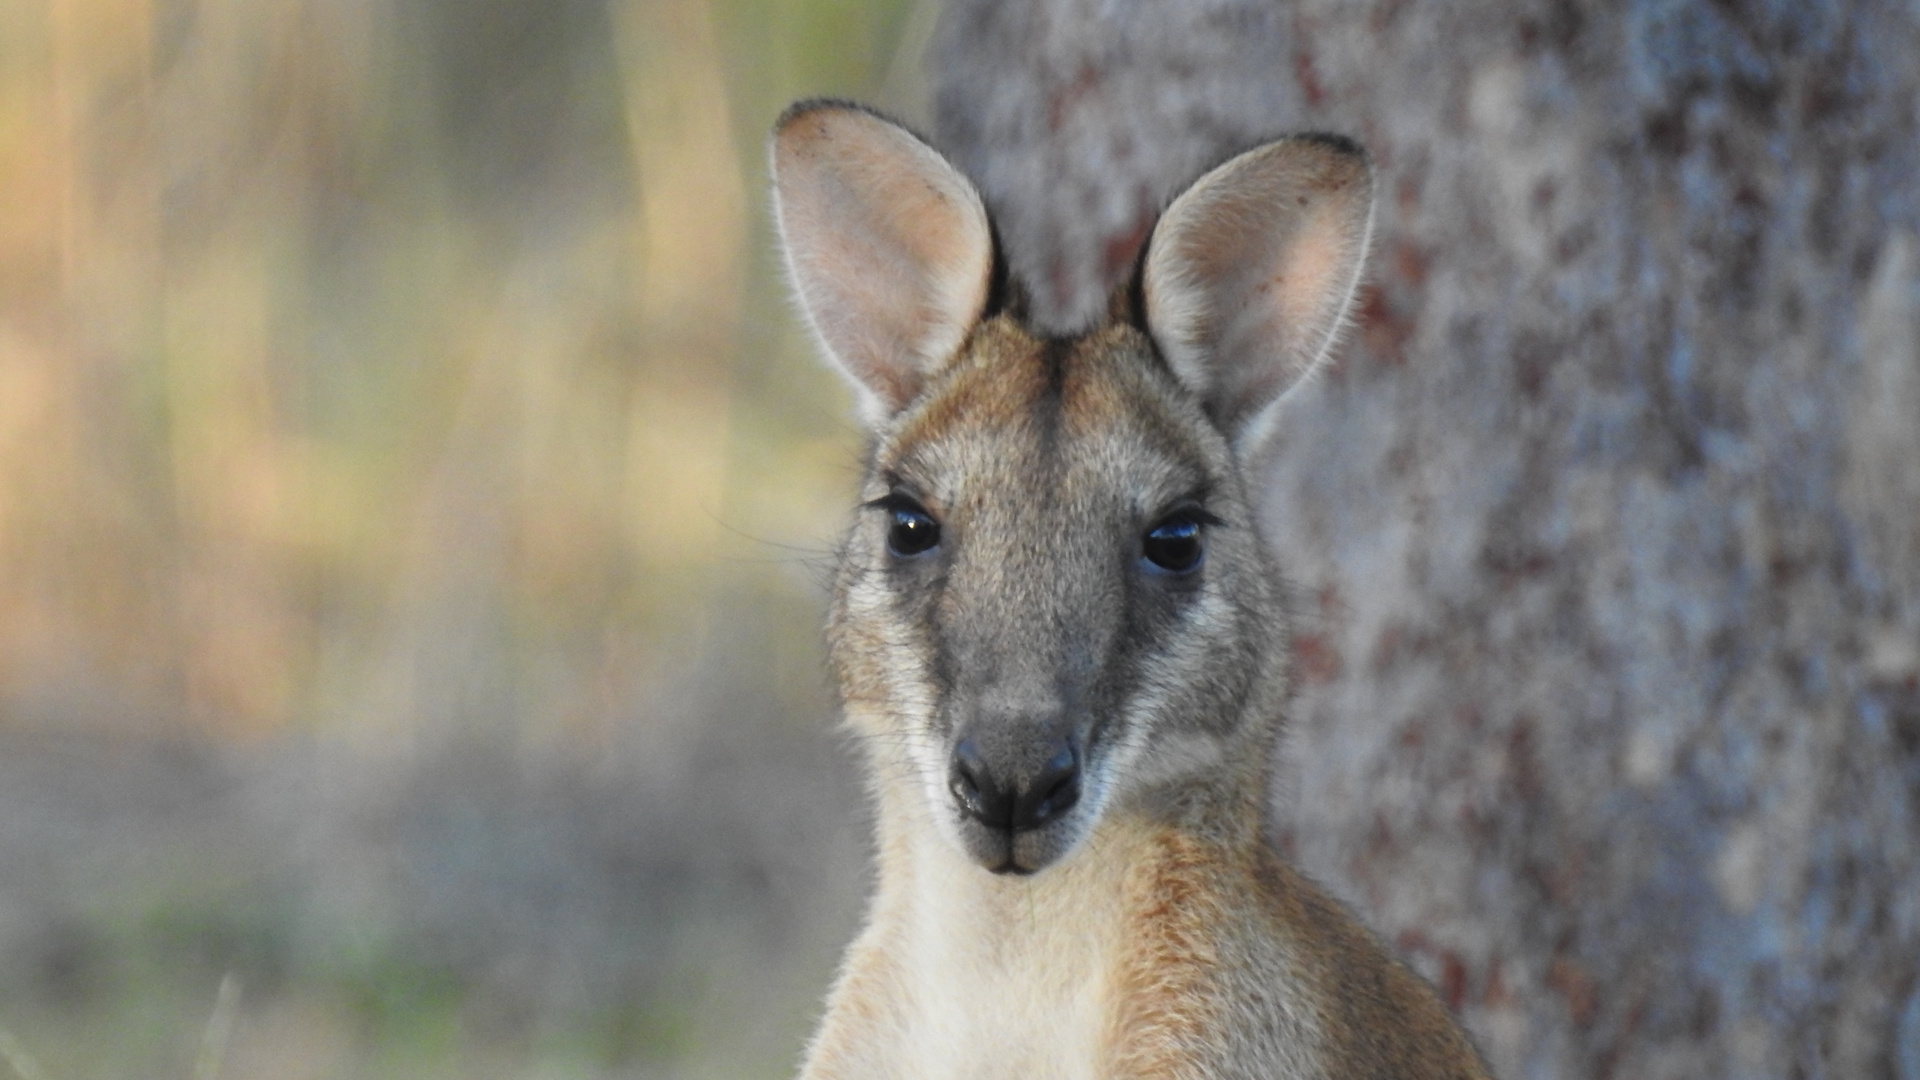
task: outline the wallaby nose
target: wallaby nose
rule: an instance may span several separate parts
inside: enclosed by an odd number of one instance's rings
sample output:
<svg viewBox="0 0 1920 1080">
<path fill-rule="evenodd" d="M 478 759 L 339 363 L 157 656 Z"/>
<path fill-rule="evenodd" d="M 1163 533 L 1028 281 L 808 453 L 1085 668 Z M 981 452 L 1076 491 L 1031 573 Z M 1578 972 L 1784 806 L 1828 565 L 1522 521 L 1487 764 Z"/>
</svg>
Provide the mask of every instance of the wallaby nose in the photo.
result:
<svg viewBox="0 0 1920 1080">
<path fill-rule="evenodd" d="M 1035 830 L 1062 816 L 1077 803 L 1080 792 L 1078 755 L 1071 739 L 1060 737 L 1047 741 L 1042 751 L 1045 756 L 1036 770 L 996 769 L 988 763 L 973 738 L 963 738 L 955 748 L 949 786 L 965 814 L 992 828 L 1013 831 Z"/>
</svg>

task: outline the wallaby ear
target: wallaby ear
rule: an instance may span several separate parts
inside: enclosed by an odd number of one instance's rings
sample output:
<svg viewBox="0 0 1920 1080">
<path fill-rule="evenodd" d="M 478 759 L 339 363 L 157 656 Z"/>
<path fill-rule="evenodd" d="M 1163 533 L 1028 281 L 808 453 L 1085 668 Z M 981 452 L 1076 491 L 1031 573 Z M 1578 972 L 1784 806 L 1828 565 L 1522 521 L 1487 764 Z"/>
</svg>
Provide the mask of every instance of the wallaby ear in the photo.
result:
<svg viewBox="0 0 1920 1080">
<path fill-rule="evenodd" d="M 914 399 L 927 377 L 949 360 L 980 317 L 987 301 L 994 265 L 993 241 L 985 209 L 973 185 L 936 151 L 908 130 L 860 108 L 829 102 L 807 102 L 791 107 L 774 128 L 772 152 L 776 218 L 787 263 L 805 311 L 821 344 L 861 391 L 862 416 L 871 426 L 892 416 Z"/>
<path fill-rule="evenodd" d="M 1201 177 L 1169 206 L 1152 231 L 1141 279 L 1149 332 L 1176 375 L 1199 396 L 1245 458 L 1264 438 L 1272 406 L 1327 356 L 1339 334 L 1358 288 L 1372 225 L 1372 176 L 1366 154 L 1356 145 L 1339 137 L 1311 135 L 1282 139 L 1245 152 Z"/>
</svg>

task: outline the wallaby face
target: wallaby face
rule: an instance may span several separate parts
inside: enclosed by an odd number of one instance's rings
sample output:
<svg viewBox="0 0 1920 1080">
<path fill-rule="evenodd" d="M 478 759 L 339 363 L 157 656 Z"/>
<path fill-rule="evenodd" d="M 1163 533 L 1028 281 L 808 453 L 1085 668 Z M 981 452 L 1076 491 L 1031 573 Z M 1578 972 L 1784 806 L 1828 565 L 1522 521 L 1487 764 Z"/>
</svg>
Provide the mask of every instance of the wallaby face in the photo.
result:
<svg viewBox="0 0 1920 1080">
<path fill-rule="evenodd" d="M 820 341 L 857 388 L 872 443 L 860 514 L 846 542 L 830 624 L 831 653 L 852 727 L 865 738 L 879 785 L 916 788 L 923 821 L 987 871 L 1031 875 L 1068 856 L 1118 808 L 1149 809 L 1220 773 L 1262 775 L 1284 681 L 1284 624 L 1242 476 L 1281 395 L 1323 358 L 1352 299 L 1371 226 L 1370 169 L 1356 147 L 1323 137 L 1282 140 L 1245 153 L 1205 176 L 1171 205 L 1152 234 L 1137 285 L 1108 324 L 1071 339 L 1037 337 L 996 306 L 996 255 L 986 213 L 972 185 L 915 135 L 858 108 L 824 104 L 795 107 L 776 128 L 774 159 L 778 220 L 794 283 Z"/>
<path fill-rule="evenodd" d="M 773 154 L 778 222 L 793 281 L 821 345 L 856 387 L 871 443 L 859 510 L 842 552 L 828 635 L 849 721 L 863 742 L 878 807 L 878 887 L 802 1069 L 803 1080 L 1195 1080 L 1381 1077 L 1482 1080 L 1486 1069 L 1436 996 L 1346 913 L 1280 860 L 1266 833 L 1269 762 L 1286 686 L 1285 624 L 1245 476 L 1281 397 L 1323 358 L 1352 300 L 1371 225 L 1371 171 L 1356 146 L 1324 136 L 1284 139 L 1247 151 L 1202 177 L 1168 207 L 1152 231 L 1134 283 L 1115 297 L 1106 323 L 1064 338 L 1035 334 L 1006 299 L 992 227 L 973 185 L 912 133 L 853 106 L 797 105 L 776 127 Z"/>
<path fill-rule="evenodd" d="M 1229 448 L 1132 327 L 1116 327 L 1075 342 L 1036 340 L 1003 315 L 979 327 L 923 400 L 879 431 L 861 517 L 849 539 L 832 622 L 832 650 L 853 721 L 895 773 L 918 781 L 935 827 L 988 870 L 1036 872 L 1072 849 L 1108 807 L 1195 769 L 1213 768 L 1250 739 L 1239 721 L 1278 626 L 1270 619 L 1267 575 Z"/>
</svg>

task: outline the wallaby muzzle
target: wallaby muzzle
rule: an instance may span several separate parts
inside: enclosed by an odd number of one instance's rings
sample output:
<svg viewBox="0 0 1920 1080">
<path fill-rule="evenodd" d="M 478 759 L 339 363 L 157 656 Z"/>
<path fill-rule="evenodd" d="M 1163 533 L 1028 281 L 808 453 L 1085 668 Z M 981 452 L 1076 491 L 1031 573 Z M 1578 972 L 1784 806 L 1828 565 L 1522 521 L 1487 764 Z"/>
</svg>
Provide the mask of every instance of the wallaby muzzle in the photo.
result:
<svg viewBox="0 0 1920 1080">
<path fill-rule="evenodd" d="M 1021 774 L 995 769 L 984 761 L 973 742 L 964 740 L 954 754 L 950 788 L 962 815 L 959 828 L 961 842 L 968 855 L 986 869 L 999 874 L 1028 874 L 1038 872 L 1064 854 L 1071 839 L 1060 826 L 1081 799 L 1081 776 L 1078 756 L 1072 744 L 1064 739 L 1053 742 L 1054 753 L 1037 767 Z"/>
<path fill-rule="evenodd" d="M 1041 829 L 1064 817 L 1080 801 L 1082 741 L 1060 725 L 1018 716 L 995 718 L 991 731 L 961 733 L 953 751 L 949 787 L 962 813 L 988 835 L 970 840 L 974 855 L 995 872 L 1028 872 L 1039 867 L 1021 865 L 1013 858 L 1016 834 Z"/>
</svg>

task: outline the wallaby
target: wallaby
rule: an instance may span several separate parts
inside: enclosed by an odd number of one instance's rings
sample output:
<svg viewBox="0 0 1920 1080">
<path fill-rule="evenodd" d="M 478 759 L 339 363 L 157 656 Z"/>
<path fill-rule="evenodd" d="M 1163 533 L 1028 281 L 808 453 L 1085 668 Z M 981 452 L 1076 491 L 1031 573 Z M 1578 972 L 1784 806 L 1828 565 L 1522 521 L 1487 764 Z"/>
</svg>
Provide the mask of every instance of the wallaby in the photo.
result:
<svg viewBox="0 0 1920 1080">
<path fill-rule="evenodd" d="M 1484 1065 L 1430 988 L 1274 851 L 1267 817 L 1272 753 L 1288 681 L 1286 621 L 1268 555 L 1256 533 L 1246 473 L 1283 394 L 1322 363 L 1342 327 L 1360 278 L 1372 222 L 1372 171 L 1362 150 L 1340 137 L 1311 135 L 1274 140 L 1226 161 L 1173 200 L 1151 232 L 1133 284 L 1117 293 L 1105 324 L 1068 337 L 1029 328 L 980 195 L 945 158 L 906 129 L 854 105 L 812 101 L 793 106 L 777 124 L 772 149 L 777 221 L 792 279 L 819 343 L 853 382 L 871 441 L 860 510 L 841 553 L 829 624 L 830 658 L 876 799 L 879 876 L 866 927 L 849 952 L 801 1076 L 811 1079 L 1485 1077 Z"/>
</svg>

